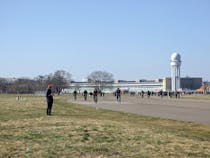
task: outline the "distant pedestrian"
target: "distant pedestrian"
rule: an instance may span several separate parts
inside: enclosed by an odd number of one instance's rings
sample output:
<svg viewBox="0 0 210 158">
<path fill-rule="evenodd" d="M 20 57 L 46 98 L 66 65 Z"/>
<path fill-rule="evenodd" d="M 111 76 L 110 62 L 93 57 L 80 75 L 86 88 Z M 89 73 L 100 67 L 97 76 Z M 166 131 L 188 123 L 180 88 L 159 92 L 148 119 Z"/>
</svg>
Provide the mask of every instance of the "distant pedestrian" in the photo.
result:
<svg viewBox="0 0 210 158">
<path fill-rule="evenodd" d="M 160 93 L 160 97 L 163 98 L 163 91 L 161 89 Z"/>
<path fill-rule="evenodd" d="M 179 92 L 175 91 L 175 96 L 176 100 L 178 97 L 178 93 Z"/>
<path fill-rule="evenodd" d="M 149 100 L 151 93 L 148 89 L 147 93 L 147 97 Z"/>
<path fill-rule="evenodd" d="M 46 110 L 47 115 L 51 115 L 51 113 L 53 102 L 53 97 L 52 92 L 51 88 L 52 90 L 52 85 L 48 85 L 46 92 L 47 107 L 47 112 Z"/>
<path fill-rule="evenodd" d="M 180 94 L 181 95 L 179 91 L 177 93 L 177 98 L 180 98 Z"/>
<path fill-rule="evenodd" d="M 144 96 L 144 91 L 142 89 L 141 93 L 141 97 L 143 100 Z"/>
<path fill-rule="evenodd" d="M 98 99 L 98 92 L 96 88 L 95 88 L 93 92 L 93 97 L 94 103 L 96 103 L 97 105 Z"/>
<path fill-rule="evenodd" d="M 74 99 L 76 102 L 77 98 L 77 93 L 76 88 L 73 93 Z"/>
<path fill-rule="evenodd" d="M 85 102 L 87 99 L 87 95 L 88 93 L 86 89 L 83 93 L 84 98 Z"/>
<path fill-rule="evenodd" d="M 172 97 L 172 92 L 170 90 L 168 93 L 170 100 Z"/>
<path fill-rule="evenodd" d="M 121 102 L 121 90 L 118 88 L 117 87 L 116 94 L 116 98 L 117 102 Z"/>
</svg>

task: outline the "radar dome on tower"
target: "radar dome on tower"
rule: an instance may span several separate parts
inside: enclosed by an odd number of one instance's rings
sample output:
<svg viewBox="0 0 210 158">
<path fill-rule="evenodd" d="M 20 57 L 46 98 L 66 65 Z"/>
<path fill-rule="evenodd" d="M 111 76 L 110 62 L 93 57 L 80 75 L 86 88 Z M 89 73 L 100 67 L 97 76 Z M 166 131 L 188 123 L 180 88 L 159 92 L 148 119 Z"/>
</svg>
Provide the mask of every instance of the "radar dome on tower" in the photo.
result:
<svg viewBox="0 0 210 158">
<path fill-rule="evenodd" d="M 171 61 L 181 61 L 181 57 L 179 53 L 173 53 L 171 56 Z"/>
</svg>

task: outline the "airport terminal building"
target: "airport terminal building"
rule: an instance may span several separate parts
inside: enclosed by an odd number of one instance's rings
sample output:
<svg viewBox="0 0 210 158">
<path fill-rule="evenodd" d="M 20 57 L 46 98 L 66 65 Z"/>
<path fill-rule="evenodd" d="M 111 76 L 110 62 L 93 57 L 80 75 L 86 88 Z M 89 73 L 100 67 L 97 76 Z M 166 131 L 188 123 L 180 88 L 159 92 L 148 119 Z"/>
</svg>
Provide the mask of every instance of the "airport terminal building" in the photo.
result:
<svg viewBox="0 0 210 158">
<path fill-rule="evenodd" d="M 202 78 L 200 77 L 186 77 L 184 78 L 180 78 L 180 89 L 183 90 L 195 90 L 199 89 L 202 85 Z M 166 91 L 170 91 L 172 89 L 171 82 L 171 78 L 164 78 L 163 81 L 163 90 Z"/>
<path fill-rule="evenodd" d="M 112 81 L 114 82 L 96 84 L 89 82 L 77 82 L 73 81 L 69 86 L 69 87 L 63 90 L 64 93 L 73 93 L 73 92 L 76 88 L 76 90 L 81 93 L 85 90 L 89 91 L 87 92 L 92 92 L 95 88 L 99 89 L 103 92 L 106 93 L 110 93 L 114 92 L 117 88 L 120 88 L 122 91 L 135 92 L 137 93 L 143 91 L 148 91 L 157 92 L 161 90 L 164 91 L 171 91 L 171 79 L 170 77 L 166 77 L 162 79 L 152 80 L 142 80 L 132 81 L 118 80 Z M 181 89 L 184 90 L 195 90 L 201 87 L 202 85 L 202 78 L 198 77 L 193 77 L 195 78 L 190 77 L 180 78 Z"/>
</svg>

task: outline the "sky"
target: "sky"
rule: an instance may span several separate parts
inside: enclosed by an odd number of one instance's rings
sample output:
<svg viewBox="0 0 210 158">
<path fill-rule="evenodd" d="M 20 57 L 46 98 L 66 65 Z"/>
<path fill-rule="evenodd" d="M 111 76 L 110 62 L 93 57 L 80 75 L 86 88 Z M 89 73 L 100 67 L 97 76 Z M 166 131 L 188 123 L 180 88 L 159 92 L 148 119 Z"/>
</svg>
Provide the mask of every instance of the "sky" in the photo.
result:
<svg viewBox="0 0 210 158">
<path fill-rule="evenodd" d="M 210 0 L 58 0 L 0 0 L 0 77 L 27 77 L 32 78 L 42 75 L 47 75 L 58 70 L 64 70 L 72 74 L 74 80 L 80 81 L 94 71 L 106 71 L 113 74 L 115 79 L 133 80 L 142 79 L 154 79 L 166 77 L 170 77 L 170 57 L 173 52 L 180 53 L 182 62 L 181 71 L 181 77 L 201 77 L 205 80 L 210 81 Z"/>
</svg>

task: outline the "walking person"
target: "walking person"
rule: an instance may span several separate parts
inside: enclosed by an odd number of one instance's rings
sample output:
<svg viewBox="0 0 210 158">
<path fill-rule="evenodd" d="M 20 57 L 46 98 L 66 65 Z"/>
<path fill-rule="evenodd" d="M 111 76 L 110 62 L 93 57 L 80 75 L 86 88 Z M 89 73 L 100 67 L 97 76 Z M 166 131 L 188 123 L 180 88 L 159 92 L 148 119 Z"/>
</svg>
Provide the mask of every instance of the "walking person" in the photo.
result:
<svg viewBox="0 0 210 158">
<path fill-rule="evenodd" d="M 97 105 L 98 99 L 97 95 L 98 97 L 98 92 L 96 88 L 95 88 L 93 92 L 93 97 L 94 103 L 96 103 Z"/>
<path fill-rule="evenodd" d="M 160 94 L 161 100 L 163 97 L 163 91 L 161 89 Z"/>
<path fill-rule="evenodd" d="M 84 98 L 85 102 L 87 99 L 87 95 L 88 93 L 86 89 L 83 93 Z"/>
<path fill-rule="evenodd" d="M 147 97 L 149 100 L 151 93 L 148 89 L 147 93 Z"/>
<path fill-rule="evenodd" d="M 142 89 L 141 93 L 141 97 L 143 100 L 144 96 L 144 91 Z"/>
<path fill-rule="evenodd" d="M 53 102 L 53 97 L 52 92 L 51 88 L 52 90 L 52 85 L 49 84 L 47 88 L 46 93 L 47 107 L 47 112 L 46 110 L 47 115 L 51 115 L 51 113 Z"/>
<path fill-rule="evenodd" d="M 170 100 L 172 97 L 172 92 L 170 90 L 168 93 Z"/>
<path fill-rule="evenodd" d="M 74 99 L 76 102 L 77 98 L 77 93 L 76 88 L 73 93 Z"/>
<path fill-rule="evenodd" d="M 118 88 L 116 91 L 116 98 L 117 102 L 119 102 L 120 104 L 121 100 L 121 90 Z"/>
</svg>

